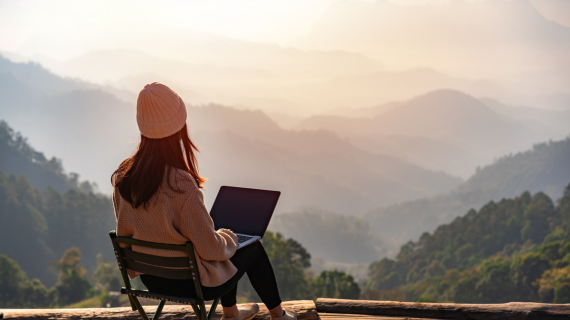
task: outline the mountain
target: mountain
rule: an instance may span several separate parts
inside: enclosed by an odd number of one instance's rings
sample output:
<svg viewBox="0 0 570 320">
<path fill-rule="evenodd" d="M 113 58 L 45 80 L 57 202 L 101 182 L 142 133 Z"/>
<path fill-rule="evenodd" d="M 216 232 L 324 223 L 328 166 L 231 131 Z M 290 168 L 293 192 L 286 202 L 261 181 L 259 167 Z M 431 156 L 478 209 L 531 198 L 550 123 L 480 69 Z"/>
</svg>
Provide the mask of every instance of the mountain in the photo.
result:
<svg viewBox="0 0 570 320">
<path fill-rule="evenodd" d="M 64 192 L 72 188 L 82 190 L 88 192 L 96 191 L 96 186 L 86 181 L 80 183 L 78 175 L 74 173 L 68 174 L 65 173 L 60 159 L 55 158 L 47 159 L 44 154 L 35 150 L 27 143 L 27 139 L 23 137 L 20 133 L 16 133 L 5 121 L 0 120 L 0 170 L 7 174 L 12 174 L 17 176 L 22 175 L 29 177 L 29 181 L 34 187 L 42 189 L 48 187 L 52 187 L 60 192 Z"/>
<path fill-rule="evenodd" d="M 394 260 L 385 258 L 370 265 L 367 287 L 369 291 L 364 294 L 364 299 L 410 301 L 471 303 L 503 303 L 515 301 L 527 301 L 547 303 L 570 303 L 568 275 L 569 268 L 567 259 L 570 248 L 568 238 L 570 230 L 570 183 L 566 188 L 563 196 L 556 204 L 542 192 L 532 194 L 525 192 L 513 198 L 489 202 L 477 211 L 472 209 L 462 216 L 455 219 L 450 223 L 441 225 L 432 233 L 423 233 L 418 241 L 411 241 L 404 245 Z"/>
<path fill-rule="evenodd" d="M 450 222 L 456 217 L 472 208 L 478 209 L 490 200 L 497 201 L 501 199 L 518 195 L 525 191 L 534 192 L 544 191 L 555 200 L 562 196 L 564 188 L 570 180 L 570 137 L 560 141 L 537 144 L 530 150 L 501 158 L 494 163 L 478 170 L 476 174 L 451 192 L 430 198 L 410 201 L 369 211 L 364 217 L 370 222 L 372 229 L 384 238 L 389 238 L 402 243 L 419 234 L 432 231 L 437 225 Z"/>
<path fill-rule="evenodd" d="M 509 118 L 523 124 L 536 132 L 543 132 L 553 139 L 563 139 L 568 133 L 568 128 L 570 124 L 570 109 L 541 109 L 525 106 L 518 106 L 508 105 L 496 100 L 488 98 L 481 98 L 480 100 L 492 110 Z"/>
<path fill-rule="evenodd" d="M 330 115 L 343 116 L 355 118 L 369 118 L 378 116 L 384 113 L 389 110 L 393 109 L 401 105 L 401 102 L 397 101 L 394 101 L 381 104 L 376 106 L 363 108 L 340 108 L 331 110 L 325 113 L 325 115 Z"/>
<path fill-rule="evenodd" d="M 201 107 L 188 106 L 188 125 L 197 144 L 203 148 L 200 158 L 201 172 L 210 179 L 205 198 L 211 203 L 220 185 L 227 184 L 264 187 L 284 191 L 279 210 L 288 210 L 305 205 L 313 205 L 345 214 L 353 214 L 376 207 L 449 191 L 462 181 L 443 173 L 429 171 L 393 157 L 372 154 L 359 149 L 334 134 L 317 131 L 296 132 L 282 129 L 262 112 L 235 109 L 216 105 Z M 79 172 L 85 179 L 97 182 L 103 192 L 110 192 L 110 176 L 121 161 L 131 153 L 138 136 L 133 105 L 121 101 L 101 87 L 87 90 L 74 90 L 50 95 L 25 82 L 26 77 L 15 75 L 17 67 L 12 67 L 12 71 L 0 73 L 0 77 L 6 83 L 4 95 L 0 95 L 0 116 L 8 121 L 13 127 L 29 136 L 31 144 L 38 149 L 49 150 L 63 159 L 66 168 L 74 172 Z M 27 64 L 40 76 L 47 76 L 48 71 L 35 64 Z"/>
<path fill-rule="evenodd" d="M 105 193 L 110 190 L 110 175 L 118 164 L 111 159 L 126 158 L 132 150 L 132 141 L 136 139 L 138 131 L 134 119 L 135 110 L 133 106 L 122 101 L 103 87 L 78 80 L 58 77 L 39 65 L 32 63 L 13 63 L 0 57 L 0 119 L 4 120 L 17 131 L 25 132 L 30 145 L 45 152 L 50 157 L 56 156 L 62 159 L 67 169 L 72 172 L 79 172 L 84 179 L 96 182 Z"/>
<path fill-rule="evenodd" d="M 225 69 L 244 72 L 251 72 L 275 74 L 287 78 L 302 78 L 306 79 L 327 78 L 358 74 L 380 70 L 384 66 L 376 59 L 371 59 L 363 54 L 339 50 L 304 50 L 267 43 L 258 43 L 205 32 L 193 31 L 182 28 L 174 28 L 156 24 L 147 24 L 138 28 L 136 34 L 132 34 L 132 29 L 113 30 L 117 36 L 123 33 L 123 40 L 119 43 L 110 43 L 109 39 L 104 39 L 107 44 L 102 46 L 93 45 L 99 35 L 93 36 L 92 42 L 83 46 L 73 48 L 71 52 L 82 52 L 70 60 L 56 62 L 36 54 L 58 55 L 53 51 L 54 47 L 63 42 L 82 43 L 81 35 L 67 36 L 63 39 L 60 34 L 46 34 L 41 38 L 29 38 L 18 51 L 29 55 L 33 60 L 38 59 L 49 68 L 66 70 L 68 75 L 79 76 L 90 81 L 110 78 L 105 73 L 116 74 L 111 68 L 119 61 L 125 62 L 125 66 L 119 66 L 120 70 L 125 70 L 138 65 L 140 70 L 131 69 L 129 75 L 147 72 L 161 63 L 172 63 L 192 65 L 198 68 L 209 68 L 213 71 Z M 84 63 L 92 63 L 102 71 L 98 72 Z M 153 46 L 144 46 L 144 52 L 141 52 L 141 43 L 153 43 Z M 97 75 L 97 79 L 86 77 L 86 74 Z M 150 66 L 145 66 L 142 62 L 149 62 Z M 81 70 L 86 67 L 85 73 Z"/>
<path fill-rule="evenodd" d="M 475 2 L 455 1 L 438 5 L 401 5 L 385 0 L 371 3 L 348 1 L 333 2 L 327 11 L 314 26 L 310 33 L 290 44 L 305 49 L 338 50 L 350 50 L 376 57 L 400 67 L 429 66 L 447 73 L 488 78 L 515 72 L 544 70 L 557 67 L 563 62 L 567 62 L 570 49 L 570 28 L 548 20 L 527 0 L 507 1 L 496 0 Z"/>
<path fill-rule="evenodd" d="M 229 184 L 281 190 L 283 195 L 278 205 L 277 212 L 287 211 L 305 205 L 309 205 L 345 214 L 352 215 L 376 203 L 395 203 L 403 197 L 417 197 L 425 193 L 435 194 L 439 190 L 451 189 L 461 181 L 442 173 L 431 172 L 393 157 L 372 154 L 359 149 L 334 134 L 321 131 L 304 131 L 300 132 L 283 130 L 260 111 L 244 111 L 216 105 L 209 106 L 188 108 L 188 123 L 192 136 L 201 148 L 199 159 L 202 173 L 210 179 L 206 196 L 207 203 L 211 201 L 219 186 Z"/>
<path fill-rule="evenodd" d="M 296 129 L 311 130 L 323 129 L 333 131 L 366 150 L 382 153 L 389 153 L 435 170 L 441 170 L 465 177 L 472 174 L 476 166 L 486 163 L 503 154 L 526 149 L 534 143 L 551 138 L 547 132 L 541 131 L 536 132 L 525 126 L 493 111 L 485 104 L 471 96 L 455 90 L 438 90 L 415 97 L 376 117 L 359 119 L 336 116 L 314 116 L 296 125 Z"/>
<path fill-rule="evenodd" d="M 491 80 L 472 80 L 446 74 L 431 68 L 419 68 L 415 67 L 399 71 L 378 71 L 349 76 L 339 77 L 320 82 L 299 84 L 291 88 L 286 87 L 276 92 L 293 101 L 301 101 L 306 105 L 324 104 L 329 110 L 322 108 L 319 113 L 328 113 L 337 108 L 365 108 L 376 105 L 396 101 L 407 100 L 411 97 L 423 94 L 430 91 L 445 89 L 454 89 L 477 96 L 487 96 L 499 99 L 505 96 L 505 90 Z"/>
</svg>

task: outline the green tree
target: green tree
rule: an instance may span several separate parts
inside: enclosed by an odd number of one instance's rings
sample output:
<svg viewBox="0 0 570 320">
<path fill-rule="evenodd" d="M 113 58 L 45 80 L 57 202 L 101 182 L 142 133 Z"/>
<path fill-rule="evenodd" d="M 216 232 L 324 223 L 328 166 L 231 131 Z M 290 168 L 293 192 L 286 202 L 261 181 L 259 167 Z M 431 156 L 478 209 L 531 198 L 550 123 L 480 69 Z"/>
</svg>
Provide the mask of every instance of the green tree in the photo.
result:
<svg viewBox="0 0 570 320">
<path fill-rule="evenodd" d="M 79 263 L 81 259 L 81 253 L 78 248 L 72 247 L 66 251 L 61 260 L 56 264 L 60 271 L 58 281 L 54 287 L 56 305 L 65 306 L 85 299 L 92 294 L 92 285 L 86 277 L 86 270 L 79 266 Z"/>
<path fill-rule="evenodd" d="M 277 281 L 281 297 L 286 300 L 292 300 L 309 296 L 308 290 L 308 286 L 304 270 L 310 266 L 310 255 L 304 247 L 296 241 L 292 239 L 285 239 L 282 234 L 267 231 L 262 240 L 262 243 L 272 264 Z"/>
<path fill-rule="evenodd" d="M 96 292 L 100 294 L 112 291 L 119 291 L 122 286 L 122 277 L 119 268 L 115 264 L 111 264 L 104 261 L 103 257 L 100 253 L 97 257 L 98 264 L 96 269 L 93 275 L 93 287 Z"/>
<path fill-rule="evenodd" d="M 326 270 L 321 272 L 319 276 L 314 280 L 315 288 L 315 296 L 318 297 L 334 298 L 347 299 L 358 299 L 360 295 L 360 289 L 358 285 L 354 280 L 353 276 L 337 270 L 329 271 Z"/>
<path fill-rule="evenodd" d="M 570 282 L 567 281 L 562 283 L 555 289 L 554 298 L 554 303 L 570 303 Z"/>
<path fill-rule="evenodd" d="M 29 280 L 26 274 L 14 260 L 9 258 L 5 255 L 0 255 L 0 308 L 27 308 L 48 307 L 50 300 L 50 296 L 48 291 L 38 279 Z"/>
</svg>

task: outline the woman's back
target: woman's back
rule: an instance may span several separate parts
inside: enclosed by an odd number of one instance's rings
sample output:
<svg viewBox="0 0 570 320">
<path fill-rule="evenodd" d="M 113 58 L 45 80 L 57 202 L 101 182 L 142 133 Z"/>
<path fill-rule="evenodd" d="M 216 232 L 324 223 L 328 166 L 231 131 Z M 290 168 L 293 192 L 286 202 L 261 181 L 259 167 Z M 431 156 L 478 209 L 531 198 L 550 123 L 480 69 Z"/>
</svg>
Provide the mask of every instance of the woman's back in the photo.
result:
<svg viewBox="0 0 570 320">
<path fill-rule="evenodd" d="M 117 235 L 152 242 L 175 244 L 183 244 L 190 240 L 194 245 L 197 257 L 201 280 L 206 285 L 216 286 L 226 281 L 236 272 L 235 268 L 228 260 L 235 252 L 237 248 L 237 236 L 228 230 L 220 230 L 215 233 L 213 222 L 203 203 L 203 196 L 195 181 L 189 173 L 181 169 L 174 168 L 166 170 L 162 184 L 159 189 L 151 198 L 145 207 L 141 205 L 136 208 L 122 198 L 118 188 L 114 187 L 113 198 L 117 223 Z M 133 246 L 134 251 L 155 255 L 169 257 L 184 256 L 184 252 Z M 134 279 L 138 274 L 129 270 L 129 276 Z"/>
</svg>

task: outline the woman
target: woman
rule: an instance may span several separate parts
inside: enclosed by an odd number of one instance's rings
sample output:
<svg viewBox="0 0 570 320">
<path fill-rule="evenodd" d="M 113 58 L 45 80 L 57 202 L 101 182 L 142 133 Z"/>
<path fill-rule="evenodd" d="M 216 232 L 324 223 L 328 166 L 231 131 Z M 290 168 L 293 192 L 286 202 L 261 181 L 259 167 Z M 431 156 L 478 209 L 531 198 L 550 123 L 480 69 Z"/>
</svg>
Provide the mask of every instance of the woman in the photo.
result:
<svg viewBox="0 0 570 320">
<path fill-rule="evenodd" d="M 237 237 L 231 230 L 223 229 L 216 231 L 211 218 L 204 204 L 201 190 L 206 180 L 198 174 L 198 166 L 194 153 L 197 149 L 189 137 L 186 122 L 186 108 L 181 98 L 167 86 L 155 82 L 145 86 L 139 94 L 137 102 L 137 121 L 141 136 L 141 141 L 134 155 L 123 161 L 112 176 L 114 209 L 117 221 L 117 235 L 158 243 L 183 244 L 190 240 L 194 245 L 204 298 L 208 301 L 220 296 L 223 309 L 223 319 L 245 320 L 254 318 L 259 309 L 256 303 L 240 309 L 236 306 L 237 283 L 246 272 L 252 285 L 269 310 L 273 319 L 296 319 L 296 313 L 281 308 L 281 301 L 272 267 L 263 246 L 258 242 L 237 251 Z M 135 272 L 128 269 L 129 278 L 133 279 L 140 275 L 143 284 L 151 291 L 178 296 L 195 296 L 195 289 L 192 280 L 173 280 Z M 172 257 L 183 256 L 182 252 L 133 246 L 133 250 L 149 254 Z"/>
</svg>

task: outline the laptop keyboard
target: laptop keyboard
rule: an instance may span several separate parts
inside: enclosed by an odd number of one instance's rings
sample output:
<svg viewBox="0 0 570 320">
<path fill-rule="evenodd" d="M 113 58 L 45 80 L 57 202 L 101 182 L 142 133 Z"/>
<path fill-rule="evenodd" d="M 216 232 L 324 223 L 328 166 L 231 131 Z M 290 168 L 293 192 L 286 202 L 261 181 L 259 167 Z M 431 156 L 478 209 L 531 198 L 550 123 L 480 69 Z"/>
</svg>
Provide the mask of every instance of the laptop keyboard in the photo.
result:
<svg viewBox="0 0 570 320">
<path fill-rule="evenodd" d="M 240 244 L 245 242 L 254 237 L 252 236 L 238 235 L 238 244 Z"/>
</svg>

